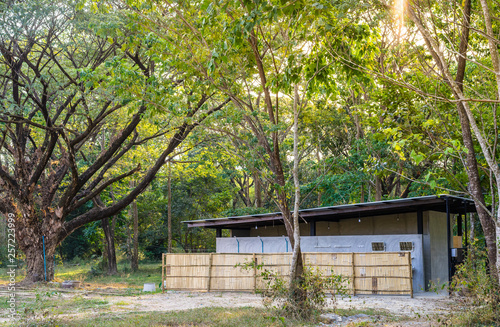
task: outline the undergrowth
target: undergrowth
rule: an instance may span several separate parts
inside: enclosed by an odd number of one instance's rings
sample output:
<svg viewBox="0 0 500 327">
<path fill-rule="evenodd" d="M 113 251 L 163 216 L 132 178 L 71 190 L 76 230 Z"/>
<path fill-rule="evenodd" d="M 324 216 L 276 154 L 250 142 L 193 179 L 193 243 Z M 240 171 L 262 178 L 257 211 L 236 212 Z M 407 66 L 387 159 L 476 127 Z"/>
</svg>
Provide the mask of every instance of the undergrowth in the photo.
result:
<svg viewBox="0 0 500 327">
<path fill-rule="evenodd" d="M 443 325 L 456 326 L 500 326 L 500 290 L 495 278 L 490 272 L 488 266 L 488 259 L 485 250 L 479 250 L 473 245 L 469 251 L 464 263 L 459 266 L 450 286 L 450 293 L 456 296 L 456 310 L 452 310 L 450 317 L 443 322 Z"/>
<path fill-rule="evenodd" d="M 301 278 L 290 283 L 288 279 L 274 271 L 269 269 L 263 269 L 263 265 L 255 265 L 254 261 L 236 266 L 240 266 L 244 269 L 256 269 L 260 271 L 259 275 L 259 279 L 263 281 L 261 292 L 263 299 L 263 303 L 266 308 L 276 320 L 283 321 L 287 318 L 309 321 L 315 320 L 323 310 L 327 304 L 328 294 L 330 294 L 332 303 L 334 306 L 337 297 L 349 297 L 349 279 L 340 275 L 324 275 L 321 271 L 312 269 L 305 267 Z"/>
</svg>

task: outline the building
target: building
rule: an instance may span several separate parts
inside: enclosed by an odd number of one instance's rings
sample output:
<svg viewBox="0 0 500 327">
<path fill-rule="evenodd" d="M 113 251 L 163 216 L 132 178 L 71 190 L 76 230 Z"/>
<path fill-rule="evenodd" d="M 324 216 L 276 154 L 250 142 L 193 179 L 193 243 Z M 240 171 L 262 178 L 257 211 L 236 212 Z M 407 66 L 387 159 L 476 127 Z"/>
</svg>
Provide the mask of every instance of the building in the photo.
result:
<svg viewBox="0 0 500 327">
<path fill-rule="evenodd" d="M 440 285 L 451 280 L 455 264 L 461 261 L 464 249 L 467 245 L 467 214 L 475 211 L 474 201 L 468 199 L 447 195 L 439 195 L 324 207 L 300 210 L 301 250 L 307 252 L 389 252 L 411 251 L 413 274 L 413 290 L 418 291 L 426 290 L 430 284 Z M 216 253 L 257 253 L 288 252 L 292 251 L 284 226 L 281 212 L 274 213 L 189 221 L 184 222 L 190 227 L 211 228 L 217 230 Z M 222 229 L 230 230 L 230 237 L 222 237 Z"/>
</svg>

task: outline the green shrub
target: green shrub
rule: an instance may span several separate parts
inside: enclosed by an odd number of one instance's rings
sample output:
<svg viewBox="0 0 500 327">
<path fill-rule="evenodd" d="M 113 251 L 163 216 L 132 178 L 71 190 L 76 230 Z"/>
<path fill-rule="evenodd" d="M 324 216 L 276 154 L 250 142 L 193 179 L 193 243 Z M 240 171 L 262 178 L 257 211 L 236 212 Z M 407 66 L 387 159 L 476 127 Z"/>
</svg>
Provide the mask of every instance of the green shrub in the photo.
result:
<svg viewBox="0 0 500 327">
<path fill-rule="evenodd" d="M 327 294 L 331 293 L 334 304 L 337 296 L 344 297 L 348 296 L 348 289 L 349 279 L 339 275 L 333 275 L 325 276 L 319 271 L 310 269 L 305 266 L 303 275 L 297 280 L 290 285 L 288 281 L 270 271 L 265 270 L 261 274 L 266 282 L 266 288 L 263 293 L 263 301 L 266 308 L 270 310 L 276 317 L 285 317 L 295 319 L 301 319 L 310 320 L 318 316 L 324 308 L 327 303 Z"/>
<path fill-rule="evenodd" d="M 456 326 L 496 326 L 500 325 L 500 290 L 495 278 L 496 277 L 489 273 L 487 256 L 485 251 L 479 249 L 473 245 L 470 250 L 464 263 L 459 266 L 450 286 L 450 290 L 453 294 L 458 295 L 457 304 L 461 307 L 450 318 L 451 325 Z"/>
<path fill-rule="evenodd" d="M 349 296 L 349 279 L 340 275 L 333 275 L 324 276 L 320 271 L 314 270 L 304 267 L 304 272 L 301 277 L 290 285 L 288 280 L 281 276 L 270 270 L 264 269 L 262 265 L 255 266 L 260 272 L 259 276 L 263 278 L 265 285 L 262 291 L 263 301 L 264 306 L 276 317 L 282 321 L 284 317 L 293 319 L 308 320 L 318 316 L 327 303 L 327 294 L 331 294 L 332 303 L 335 304 L 337 296 L 344 297 Z M 240 265 L 243 269 L 254 269 L 255 263 L 251 262 Z"/>
</svg>

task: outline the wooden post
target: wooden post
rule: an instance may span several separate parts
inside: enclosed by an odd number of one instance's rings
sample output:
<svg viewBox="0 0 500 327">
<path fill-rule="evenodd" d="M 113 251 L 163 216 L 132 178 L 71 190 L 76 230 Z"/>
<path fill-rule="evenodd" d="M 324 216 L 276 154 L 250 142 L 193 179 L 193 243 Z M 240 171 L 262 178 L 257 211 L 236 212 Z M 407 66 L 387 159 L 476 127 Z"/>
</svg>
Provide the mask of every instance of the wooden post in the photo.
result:
<svg viewBox="0 0 500 327">
<path fill-rule="evenodd" d="M 354 297 L 356 295 L 355 284 L 355 261 L 354 263 L 355 258 L 355 254 L 356 253 L 352 252 L 352 265 L 351 263 L 352 269 L 352 293 Z"/>
<path fill-rule="evenodd" d="M 165 276 L 165 253 L 162 253 L 162 274 L 161 285 L 162 293 L 164 293 Z"/>
<path fill-rule="evenodd" d="M 410 295 L 412 299 L 413 297 L 413 282 L 412 267 L 411 258 L 411 254 L 412 253 L 408 252 L 408 267 L 409 271 L 410 289 Z"/>
<path fill-rule="evenodd" d="M 207 285 L 207 292 L 210 292 L 211 277 L 212 275 L 211 273 L 213 261 L 213 253 L 210 253 L 209 256 L 208 274 Z"/>
<path fill-rule="evenodd" d="M 253 253 L 254 272 L 254 293 L 256 293 L 257 287 L 257 266 L 256 255 L 257 254 Z"/>
</svg>

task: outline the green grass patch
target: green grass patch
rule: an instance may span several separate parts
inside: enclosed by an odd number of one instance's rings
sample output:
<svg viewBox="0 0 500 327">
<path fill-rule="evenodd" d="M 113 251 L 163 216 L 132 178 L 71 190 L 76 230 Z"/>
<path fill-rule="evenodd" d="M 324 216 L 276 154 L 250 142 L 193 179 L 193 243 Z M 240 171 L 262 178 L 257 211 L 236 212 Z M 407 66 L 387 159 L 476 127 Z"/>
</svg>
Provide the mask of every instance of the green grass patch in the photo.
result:
<svg viewBox="0 0 500 327">
<path fill-rule="evenodd" d="M 119 302 L 114 303 L 114 305 L 119 306 L 126 306 L 131 304 L 128 302 L 123 301 L 119 301 Z"/>
<path fill-rule="evenodd" d="M 89 262 L 78 265 L 65 264 L 56 266 L 55 281 L 61 282 L 67 280 L 76 280 L 91 284 L 106 284 L 111 287 L 123 287 L 142 288 L 144 283 L 154 283 L 159 286 L 161 282 L 161 263 L 140 263 L 138 272 L 132 272 L 128 263 L 122 263 L 118 265 L 118 274 L 113 276 L 109 276 L 105 273 L 96 274 L 92 268 L 94 264 Z M 0 284 L 8 283 L 9 278 L 6 268 L 0 268 Z M 16 281 L 21 281 L 25 275 L 25 269 L 17 269 Z"/>
<path fill-rule="evenodd" d="M 10 304 L 6 301 L 8 301 L 9 297 L 5 296 L 1 296 L 3 297 L 0 297 L 0 312 L 3 312 L 10 307 Z"/>
<path fill-rule="evenodd" d="M 330 311 L 341 316 L 351 316 L 359 314 L 365 314 L 371 316 L 381 316 L 388 317 L 392 316 L 389 312 L 388 310 L 380 309 L 367 308 L 361 309 L 357 309 L 353 308 L 345 309 L 335 308 L 337 309 L 333 309 Z"/>
<path fill-rule="evenodd" d="M 125 326 L 141 327 L 160 326 L 218 326 L 216 327 L 253 326 L 313 326 L 314 323 L 285 319 L 283 320 L 274 318 L 269 316 L 265 309 L 250 308 L 249 307 L 232 309 L 224 308 L 204 308 L 173 312 L 156 312 L 140 313 L 118 314 L 100 314 L 96 316 L 85 318 L 61 319 L 57 319 L 53 321 L 56 325 L 63 326 L 108 326 L 112 327 Z"/>
<path fill-rule="evenodd" d="M 64 297 L 59 293 L 55 291 L 48 292 L 36 292 L 34 297 L 16 297 L 16 309 L 20 316 L 27 319 L 34 315 L 42 313 L 46 316 L 55 316 L 61 314 L 71 314 L 79 312 L 84 312 L 90 310 L 98 310 L 106 308 L 109 306 L 109 302 L 106 300 L 98 298 L 85 298 L 84 296 Z M 6 308 L 8 297 L 0 297 L 0 308 Z M 6 311 L 0 312 L 0 317 Z"/>
</svg>

